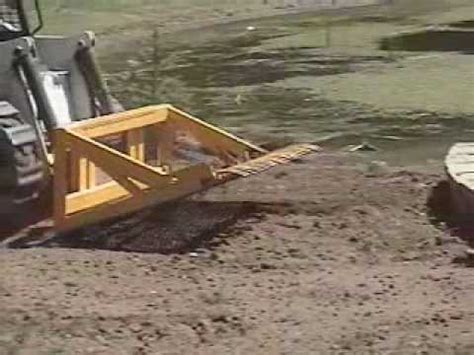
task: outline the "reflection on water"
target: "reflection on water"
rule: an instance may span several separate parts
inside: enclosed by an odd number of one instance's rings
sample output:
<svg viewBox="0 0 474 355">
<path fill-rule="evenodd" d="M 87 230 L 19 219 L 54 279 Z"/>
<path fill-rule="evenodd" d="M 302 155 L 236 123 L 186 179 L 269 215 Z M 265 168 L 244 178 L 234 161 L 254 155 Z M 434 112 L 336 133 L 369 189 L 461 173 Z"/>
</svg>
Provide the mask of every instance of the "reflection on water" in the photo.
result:
<svg viewBox="0 0 474 355">
<path fill-rule="evenodd" d="M 133 107 L 164 102 L 172 103 L 192 113 L 260 143 L 298 141 L 320 142 L 333 147 L 342 147 L 368 140 L 382 149 L 393 153 L 410 151 L 410 147 L 425 151 L 418 155 L 422 159 L 439 158 L 451 142 L 469 138 L 474 130 L 474 115 L 432 112 L 420 110 L 386 111 L 352 101 L 333 101 L 319 94 L 313 88 L 301 87 L 285 87 L 285 80 L 297 77 L 310 77 L 317 81 L 318 77 L 346 74 L 369 68 L 377 69 L 395 60 L 391 54 L 376 50 L 357 53 L 329 50 L 318 40 L 312 45 L 291 42 L 296 27 L 299 35 L 306 30 L 306 26 L 301 26 L 301 22 L 291 24 L 282 17 L 280 25 L 274 20 L 266 26 L 264 20 L 257 30 L 218 31 L 214 29 L 204 30 L 211 33 L 202 41 L 204 34 L 187 34 L 186 39 L 161 41 L 156 49 L 151 45 L 138 53 L 127 53 L 122 57 L 106 61 L 106 69 L 111 74 L 109 80 L 116 96 L 128 107 Z M 287 46 L 267 47 L 268 42 L 284 38 Z M 126 67 L 113 61 L 128 59 Z M 398 159 L 397 163 L 404 163 L 403 159 Z M 315 30 L 308 26 L 308 31 Z"/>
</svg>

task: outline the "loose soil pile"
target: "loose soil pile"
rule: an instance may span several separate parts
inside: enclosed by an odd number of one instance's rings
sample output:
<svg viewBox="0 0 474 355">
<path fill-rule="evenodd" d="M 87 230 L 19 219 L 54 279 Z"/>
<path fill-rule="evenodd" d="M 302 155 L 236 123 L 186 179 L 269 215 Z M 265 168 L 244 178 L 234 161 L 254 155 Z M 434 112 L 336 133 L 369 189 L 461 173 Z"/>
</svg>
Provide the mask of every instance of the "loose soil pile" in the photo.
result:
<svg viewBox="0 0 474 355">
<path fill-rule="evenodd" d="M 220 353 L 265 354 L 352 353 L 431 354 L 469 354 L 474 352 L 473 330 L 474 314 L 474 277 L 464 253 L 470 240 L 454 236 L 442 219 L 442 176 L 363 165 L 346 156 L 321 154 L 298 164 L 279 168 L 260 176 L 238 181 L 190 201 L 141 214 L 108 228 L 49 241 L 42 247 L 20 250 L 0 250 L 2 280 L 0 284 L 0 346 L 2 353 L 69 354 L 199 354 Z"/>
</svg>

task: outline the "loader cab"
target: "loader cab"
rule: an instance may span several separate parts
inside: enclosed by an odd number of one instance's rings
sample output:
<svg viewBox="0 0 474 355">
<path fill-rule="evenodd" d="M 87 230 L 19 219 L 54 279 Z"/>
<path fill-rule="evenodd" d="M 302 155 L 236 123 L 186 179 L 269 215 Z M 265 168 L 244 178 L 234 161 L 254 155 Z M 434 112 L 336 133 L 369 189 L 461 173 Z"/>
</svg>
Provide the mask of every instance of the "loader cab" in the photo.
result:
<svg viewBox="0 0 474 355">
<path fill-rule="evenodd" d="M 78 36 L 71 37 L 36 35 L 43 26 L 43 20 L 38 0 L 0 0 L 0 57 L 4 57 L 0 62 L 0 100 L 6 100 L 1 97 L 2 86 L 9 96 L 13 95 L 8 89 L 12 82 L 11 77 L 7 78 L 4 73 L 16 71 L 15 81 L 21 80 L 30 97 L 31 113 L 24 114 L 29 121 L 40 120 L 50 130 L 59 127 L 67 126 L 73 122 L 111 113 L 122 108 L 116 109 L 103 80 L 93 54 L 93 48 L 95 44 L 95 37 L 90 31 Z M 18 101 L 16 96 L 10 101 Z M 12 52 L 18 52 L 14 56 Z M 22 53 L 18 54 L 20 48 Z"/>
<path fill-rule="evenodd" d="M 32 36 L 38 32 L 43 26 L 42 14 L 39 5 L 38 0 L 0 0 L 0 41 L 7 41 L 26 36 Z"/>
</svg>

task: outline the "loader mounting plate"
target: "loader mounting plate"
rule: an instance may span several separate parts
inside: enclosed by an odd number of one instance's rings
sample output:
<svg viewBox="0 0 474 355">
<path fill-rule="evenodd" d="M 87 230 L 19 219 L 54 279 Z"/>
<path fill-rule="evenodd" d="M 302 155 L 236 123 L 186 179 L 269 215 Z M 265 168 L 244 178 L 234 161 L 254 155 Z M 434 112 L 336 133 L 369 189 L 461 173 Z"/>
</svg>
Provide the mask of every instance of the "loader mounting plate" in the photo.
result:
<svg viewBox="0 0 474 355">
<path fill-rule="evenodd" d="M 182 198 L 236 178 L 252 175 L 318 150 L 317 146 L 307 144 L 297 145 L 273 152 L 269 152 L 175 108 L 169 105 L 147 107 L 80 122 L 54 131 L 54 223 L 56 232 L 65 232 L 128 214 L 158 204 Z"/>
</svg>

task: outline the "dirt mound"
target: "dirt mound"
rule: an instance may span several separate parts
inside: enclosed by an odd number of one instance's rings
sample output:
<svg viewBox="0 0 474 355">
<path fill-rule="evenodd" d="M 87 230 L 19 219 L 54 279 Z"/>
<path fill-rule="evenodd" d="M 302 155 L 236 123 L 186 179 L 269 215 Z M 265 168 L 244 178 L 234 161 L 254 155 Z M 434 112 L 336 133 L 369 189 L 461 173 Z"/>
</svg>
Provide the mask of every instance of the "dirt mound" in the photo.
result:
<svg viewBox="0 0 474 355">
<path fill-rule="evenodd" d="M 97 226 L 49 240 L 43 246 L 95 249 L 102 249 L 118 251 L 149 253 L 160 253 L 164 254 L 188 252 L 200 247 L 206 247 L 214 238 L 241 219 L 244 220 L 257 213 L 258 207 L 256 203 L 234 202 L 181 201 L 174 204 L 170 204 L 123 219 L 111 223 Z"/>
</svg>

